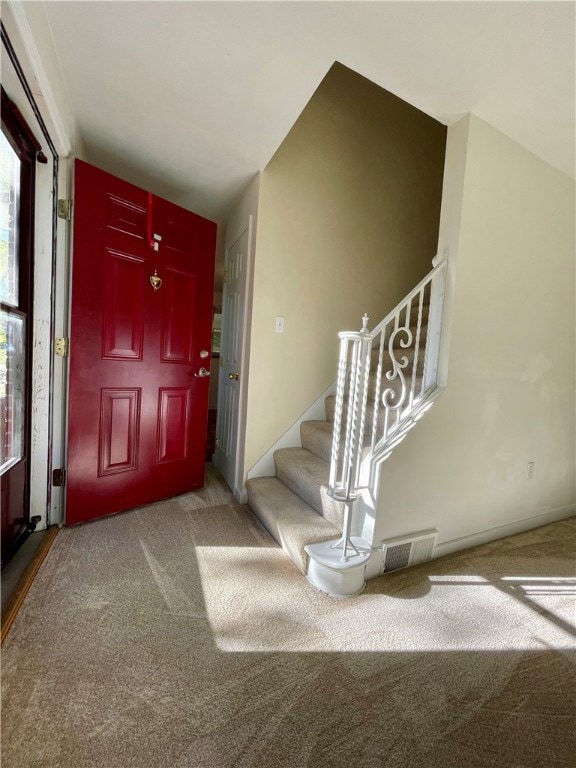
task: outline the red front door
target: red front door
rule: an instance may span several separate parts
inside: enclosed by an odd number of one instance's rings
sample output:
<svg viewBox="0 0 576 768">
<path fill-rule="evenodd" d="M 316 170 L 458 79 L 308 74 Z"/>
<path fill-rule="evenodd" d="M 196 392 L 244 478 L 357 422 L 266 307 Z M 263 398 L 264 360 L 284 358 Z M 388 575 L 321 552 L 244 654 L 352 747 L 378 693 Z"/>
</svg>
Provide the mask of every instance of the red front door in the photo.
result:
<svg viewBox="0 0 576 768">
<path fill-rule="evenodd" d="M 189 491 L 203 485 L 209 382 L 210 354 L 216 224 L 82 162 L 75 162 L 74 234 L 70 358 L 70 386 L 66 523 L 71 525 Z"/>
</svg>

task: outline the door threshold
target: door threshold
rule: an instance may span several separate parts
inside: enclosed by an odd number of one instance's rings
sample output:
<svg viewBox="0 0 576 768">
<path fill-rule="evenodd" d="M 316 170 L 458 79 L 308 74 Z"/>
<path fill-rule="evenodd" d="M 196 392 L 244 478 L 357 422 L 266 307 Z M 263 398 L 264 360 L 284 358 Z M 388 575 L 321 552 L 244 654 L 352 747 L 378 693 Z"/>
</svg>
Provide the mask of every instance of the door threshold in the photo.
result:
<svg viewBox="0 0 576 768">
<path fill-rule="evenodd" d="M 3 643 L 30 588 L 36 575 L 50 548 L 59 530 L 58 526 L 53 526 L 46 530 L 32 533 L 20 549 L 2 570 L 2 595 L 0 643 Z"/>
</svg>

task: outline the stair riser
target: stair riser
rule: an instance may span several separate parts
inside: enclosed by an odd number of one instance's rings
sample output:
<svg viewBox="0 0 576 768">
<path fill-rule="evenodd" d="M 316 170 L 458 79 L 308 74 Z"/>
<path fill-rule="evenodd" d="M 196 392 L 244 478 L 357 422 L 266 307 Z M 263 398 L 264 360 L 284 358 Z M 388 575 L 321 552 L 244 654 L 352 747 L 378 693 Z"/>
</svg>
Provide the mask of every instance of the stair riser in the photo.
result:
<svg viewBox="0 0 576 768">
<path fill-rule="evenodd" d="M 300 427 L 301 443 L 302 447 L 319 457 L 328 462 L 331 460 L 332 430 L 326 431 L 314 428 L 315 422 L 303 422 Z"/>
<path fill-rule="evenodd" d="M 325 432 L 318 433 L 308 426 L 316 423 L 314 422 L 303 422 L 301 426 L 301 439 L 302 447 L 330 464 L 331 460 L 332 442 L 333 436 L 332 429 L 329 433 Z M 370 436 L 366 431 L 363 442 L 365 450 L 370 444 Z M 343 456 L 344 441 L 341 441 L 341 449 L 339 455 Z"/>
</svg>

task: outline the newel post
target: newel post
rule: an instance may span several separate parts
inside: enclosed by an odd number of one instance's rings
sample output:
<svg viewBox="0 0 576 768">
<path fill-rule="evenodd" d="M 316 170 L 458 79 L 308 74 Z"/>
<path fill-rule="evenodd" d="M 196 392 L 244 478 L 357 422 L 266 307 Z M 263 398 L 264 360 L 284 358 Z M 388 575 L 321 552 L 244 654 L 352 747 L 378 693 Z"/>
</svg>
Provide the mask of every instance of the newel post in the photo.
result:
<svg viewBox="0 0 576 768">
<path fill-rule="evenodd" d="M 342 560 L 347 561 L 352 556 L 360 554 L 350 537 L 353 505 L 357 497 L 365 423 L 365 416 L 368 393 L 370 368 L 371 336 L 368 330 L 369 317 L 366 313 L 362 319 L 362 329 L 358 332 L 340 332 L 340 351 L 329 485 L 328 493 L 331 497 L 345 505 L 344 521 L 342 536 L 331 548 L 342 550 Z"/>
</svg>

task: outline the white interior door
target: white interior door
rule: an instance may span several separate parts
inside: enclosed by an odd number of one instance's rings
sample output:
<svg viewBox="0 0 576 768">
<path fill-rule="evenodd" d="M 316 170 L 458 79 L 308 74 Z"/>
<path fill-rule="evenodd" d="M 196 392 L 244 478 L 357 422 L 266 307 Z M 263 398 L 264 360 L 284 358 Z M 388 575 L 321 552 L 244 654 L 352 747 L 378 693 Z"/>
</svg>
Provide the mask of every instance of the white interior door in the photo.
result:
<svg viewBox="0 0 576 768">
<path fill-rule="evenodd" d="M 241 366 L 242 357 L 246 286 L 246 275 L 248 259 L 249 233 L 247 228 L 243 233 L 228 249 L 226 255 L 226 275 L 223 289 L 221 351 L 217 417 L 215 463 L 231 489 L 235 491 L 238 446 L 239 405 L 242 373 Z"/>
</svg>

